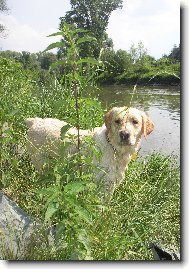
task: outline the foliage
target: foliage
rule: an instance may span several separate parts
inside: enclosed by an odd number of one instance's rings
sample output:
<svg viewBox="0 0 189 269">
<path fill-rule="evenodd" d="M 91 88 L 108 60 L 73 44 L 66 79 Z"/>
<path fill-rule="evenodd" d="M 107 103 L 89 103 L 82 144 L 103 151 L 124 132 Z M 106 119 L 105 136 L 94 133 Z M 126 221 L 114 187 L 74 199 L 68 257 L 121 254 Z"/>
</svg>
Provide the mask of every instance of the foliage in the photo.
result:
<svg viewBox="0 0 189 269">
<path fill-rule="evenodd" d="M 33 74 L 29 72 L 23 73 L 21 65 L 12 60 L 4 59 L 0 59 L 0 64 L 1 68 L 0 75 L 0 87 L 1 91 L 0 110 L 0 129 L 1 143 L 0 147 L 1 151 L 1 184 L 6 186 L 11 178 L 8 177 L 11 175 L 10 171 L 14 169 L 21 161 L 21 159 L 15 159 L 15 143 L 22 145 L 23 143 L 23 138 L 21 134 L 25 129 L 23 122 L 24 118 L 30 115 L 34 115 L 40 108 L 39 103 L 35 98 L 31 98 L 33 89 L 35 85 Z"/>
<path fill-rule="evenodd" d="M 180 44 L 179 47 L 174 46 L 169 56 L 163 54 L 162 58 L 156 60 L 155 58 L 149 55 L 141 42 L 136 46 L 132 45 L 129 51 L 122 50 L 114 51 L 110 40 L 108 47 L 104 47 L 101 51 L 100 58 L 103 63 L 103 72 L 99 70 L 96 74 L 99 83 L 103 83 L 107 84 L 112 83 L 137 84 L 145 84 L 149 85 L 158 84 L 171 84 L 175 85 L 180 84 Z M 4 51 L 0 52 L 0 56 L 13 59 L 23 64 L 25 69 L 35 70 L 38 74 L 39 81 L 43 82 L 47 81 L 52 73 L 55 74 L 58 81 L 62 75 L 67 72 L 67 68 L 66 63 L 59 65 L 49 73 L 47 70 L 50 66 L 50 65 L 63 58 L 66 54 L 66 47 L 62 47 L 56 55 L 49 52 L 37 53 L 37 54 L 25 52 L 20 53 L 18 52 Z M 85 31 L 82 33 L 78 33 L 80 37 L 88 35 Z M 82 44 L 80 44 L 79 55 L 82 56 Z M 83 44 L 91 44 L 94 42 L 85 42 Z M 93 56 L 89 52 L 88 56 Z"/>
<path fill-rule="evenodd" d="M 136 48 L 133 44 L 128 52 L 119 49 L 116 53 L 114 50 L 104 50 L 101 57 L 104 62 L 104 72 L 100 74 L 99 79 L 99 83 L 108 83 L 137 84 L 148 84 L 146 85 L 155 84 L 166 84 L 171 85 L 180 84 L 180 62 L 172 59 L 167 56 L 163 56 L 163 57 L 157 60 L 149 55 L 148 56 L 147 51 L 141 41 Z"/>
<path fill-rule="evenodd" d="M 51 65 L 51 70 L 59 66 L 64 65 L 64 74 L 61 79 L 65 86 L 65 90 L 68 89 L 66 93 L 68 98 L 75 100 L 76 120 L 74 127 L 79 125 L 79 102 L 81 101 L 82 95 L 83 90 L 88 88 L 90 86 L 94 85 L 95 75 L 96 77 L 96 71 L 102 63 L 99 61 L 91 57 L 83 58 L 80 57 L 80 46 L 84 43 L 88 43 L 95 42 L 96 39 L 87 35 L 83 37 L 80 36 L 80 33 L 85 33 L 84 29 L 73 29 L 71 25 L 65 23 L 63 28 L 61 32 L 57 32 L 49 36 L 54 36 L 58 35 L 63 36 L 62 41 L 53 43 L 49 45 L 45 51 L 50 50 L 55 47 L 65 47 L 65 54 L 63 58 L 55 62 Z"/>
<path fill-rule="evenodd" d="M 180 245 L 180 238 L 179 234 L 180 226 L 180 178 L 179 169 L 174 161 L 171 157 L 161 155 L 156 152 L 143 160 L 139 159 L 130 163 L 125 180 L 115 193 L 109 209 L 103 216 L 103 221 L 101 221 L 94 227 L 97 236 L 94 249 L 95 257 L 100 260 L 130 260 L 153 259 L 148 247 L 150 242 L 156 242 L 165 248 L 178 250 Z"/>
<path fill-rule="evenodd" d="M 61 80 L 64 86 L 64 96 L 69 105 L 73 105 L 73 109 L 69 109 L 69 120 L 77 129 L 77 137 L 73 137 L 73 142 L 64 142 L 65 135 L 70 125 L 63 127 L 61 133 L 62 143 L 60 149 L 60 155 L 58 161 L 51 161 L 50 169 L 44 176 L 45 181 L 51 180 L 50 186 L 44 188 L 38 192 L 42 198 L 43 204 L 45 201 L 45 213 L 44 217 L 45 221 L 56 224 L 56 230 L 57 240 L 63 239 L 68 246 L 65 250 L 65 259 L 72 259 L 73 256 L 76 259 L 91 259 L 90 252 L 90 244 L 89 233 L 92 222 L 93 215 L 97 214 L 100 201 L 98 197 L 93 190 L 97 188 L 92 180 L 94 176 L 92 170 L 93 166 L 90 151 L 94 153 L 94 148 L 92 144 L 92 140 L 85 141 L 84 145 L 88 148 L 89 152 L 84 155 L 85 149 L 81 144 L 80 138 L 81 118 L 81 112 L 80 107 L 84 102 L 83 109 L 88 113 L 86 106 L 87 102 L 82 97 L 82 93 L 89 83 L 94 82 L 95 68 L 93 68 L 101 63 L 93 58 L 80 58 L 79 51 L 81 44 L 95 40 L 89 36 L 82 37 L 77 34 L 83 32 L 82 28 L 73 29 L 72 26 L 65 23 L 62 31 L 49 35 L 52 36 L 62 35 L 62 42 L 56 42 L 49 45 L 45 51 L 51 50 L 53 48 L 66 45 L 65 55 L 64 59 L 60 59 L 51 65 L 51 70 L 62 64 L 65 64 L 65 73 Z M 71 155 L 66 156 L 66 151 L 68 146 L 70 147 L 72 143 L 75 144 L 75 138 L 77 141 L 77 146 L 76 153 Z M 58 112 L 64 105 L 60 101 L 55 105 Z M 86 115 L 84 112 L 82 118 L 86 124 Z M 89 107 L 95 104 L 88 99 Z"/>
<path fill-rule="evenodd" d="M 139 159 L 130 163 L 128 171 L 126 172 L 125 179 L 115 193 L 109 206 L 101 210 L 100 214 L 95 214 L 85 223 L 80 235 L 80 250 L 84 251 L 83 244 L 88 248 L 88 259 L 99 260 L 153 260 L 152 252 L 148 248 L 150 242 L 155 242 L 162 247 L 170 251 L 179 252 L 180 246 L 180 177 L 178 164 L 176 164 L 173 157 L 169 156 L 165 156 L 155 153 L 148 156 L 144 159 Z M 76 256 L 70 256 L 71 250 L 76 249 L 78 243 L 77 234 L 72 233 L 74 228 L 70 230 L 70 237 L 73 236 L 67 245 L 67 240 L 64 236 L 65 232 L 65 228 L 61 222 L 56 227 L 55 237 L 56 241 L 51 246 L 48 242 L 47 233 L 46 229 L 40 230 L 31 238 L 31 242 L 25 250 L 25 256 L 21 258 L 24 260 L 57 260 L 78 259 L 78 253 L 72 253 Z M 73 202 L 68 209 L 65 205 L 65 210 L 60 213 L 67 218 L 73 218 L 82 225 L 81 219 L 78 220 L 78 214 Z M 54 220 L 59 212 L 53 210 L 57 207 L 49 208 L 46 215 L 46 219 L 54 212 Z M 79 188 L 73 188 L 73 192 L 78 190 L 78 200 L 81 201 L 80 192 L 84 186 L 78 181 Z M 87 225 L 89 225 L 90 251 L 88 241 L 85 231 Z M 51 188 L 42 191 L 44 197 L 45 191 L 50 202 Z M 24 185 L 31 190 L 32 187 L 27 181 L 23 181 Z M 60 170 L 56 168 L 55 173 L 58 183 L 58 177 Z M 62 189 L 60 193 L 68 195 L 67 190 Z M 60 203 L 65 203 L 65 197 L 61 197 Z M 43 199 L 40 199 L 39 204 L 44 206 Z M 9 256 L 9 259 L 14 260 L 15 256 Z M 89 198 L 86 193 L 85 189 L 85 198 Z M 6 250 L 5 254 L 7 258 L 8 252 Z M 51 195 L 57 196 L 57 192 Z M 51 205 L 48 202 L 45 206 Z M 17 197 L 21 194 L 17 192 Z M 84 218 L 89 216 L 84 214 Z M 58 184 L 56 190 L 58 193 Z M 75 243 L 72 239 L 76 239 Z M 71 221 L 66 224 L 69 225 Z M 62 237 L 61 234 L 63 228 Z"/>
<path fill-rule="evenodd" d="M 8 51 L 1 51 L 0 53 L 1 57 L 11 59 L 13 59 L 22 64 L 25 69 L 33 70 L 37 71 L 41 71 L 41 69 L 46 70 L 48 70 L 51 64 L 57 60 L 57 58 L 55 54 L 51 53 L 40 53 L 42 52 L 36 53 L 31 53 L 26 51 L 18 52 L 12 51 L 6 50 Z"/>
<path fill-rule="evenodd" d="M 3 12 L 8 11 L 9 10 L 7 6 L 7 1 L 5 0 L 0 0 L 0 11 Z"/>
<path fill-rule="evenodd" d="M 121 49 L 116 52 L 112 49 L 107 49 L 102 52 L 101 59 L 103 61 L 104 65 L 104 69 L 102 74 L 100 74 L 99 78 L 100 82 L 110 83 L 114 83 L 116 81 L 116 77 L 122 74 L 123 73 L 127 72 L 130 70 L 132 70 L 133 62 L 130 54 L 123 50 L 121 50 Z"/>
<path fill-rule="evenodd" d="M 0 12 L 4 12 L 4 13 L 9 11 L 9 9 L 7 5 L 7 1 L 5 0 L 0 0 Z M 1 36 L 5 35 L 6 27 L 5 25 L 1 24 L 0 25 L 0 34 Z"/>
<path fill-rule="evenodd" d="M 96 193 L 96 186 L 92 181 L 92 170 L 86 170 L 82 177 L 78 168 L 78 155 L 76 154 L 66 158 L 65 155 L 66 146 L 64 145 L 61 147 L 60 160 L 55 162 L 53 166 L 51 161 L 51 167 L 42 179 L 46 182 L 52 182 L 49 186 L 39 190 L 37 194 L 41 197 L 40 201 L 43 205 L 42 212 L 42 216 L 44 217 L 44 221 L 50 225 L 54 225 L 55 229 L 56 244 L 58 245 L 64 243 L 62 258 L 66 260 L 75 259 L 92 259 L 91 252 L 91 241 L 90 243 L 91 228 L 95 217 L 99 210 L 98 208 L 100 201 Z M 82 160 L 86 163 L 92 162 L 90 156 Z M 63 131 L 61 135 L 65 135 Z"/>
<path fill-rule="evenodd" d="M 173 48 L 174 49 L 172 49 L 170 54 L 169 54 L 168 58 L 172 60 L 173 63 L 177 63 L 180 62 L 181 58 L 180 51 L 180 43 L 178 48 L 175 44 Z"/>
<path fill-rule="evenodd" d="M 112 12 L 118 8 L 122 8 L 122 0 L 109 0 L 105 1 L 95 0 L 87 0 L 89 1 L 81 0 L 71 0 L 71 11 L 68 11 L 65 16 L 60 18 L 61 22 L 60 23 L 60 30 L 65 22 L 76 25 L 77 28 L 82 28 L 89 31 L 98 41 L 95 45 L 89 44 L 84 44 L 82 51 L 82 57 L 87 57 L 89 52 L 93 51 L 93 57 L 98 58 L 100 51 L 103 46 L 103 42 L 105 42 L 107 47 L 108 42 L 107 38 L 107 34 L 105 32 L 108 25 L 109 18 Z"/>
</svg>

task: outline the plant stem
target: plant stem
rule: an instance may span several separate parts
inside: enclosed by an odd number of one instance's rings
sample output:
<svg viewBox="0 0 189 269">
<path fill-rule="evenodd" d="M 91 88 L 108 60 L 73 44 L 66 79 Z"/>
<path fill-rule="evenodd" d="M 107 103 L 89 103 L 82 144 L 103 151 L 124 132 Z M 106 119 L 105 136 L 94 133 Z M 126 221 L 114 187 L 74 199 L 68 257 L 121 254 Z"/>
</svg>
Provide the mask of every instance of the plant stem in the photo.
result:
<svg viewBox="0 0 189 269">
<path fill-rule="evenodd" d="M 78 159 L 79 173 L 81 178 L 82 174 L 82 163 L 81 159 L 80 144 L 80 120 L 79 105 L 79 101 L 78 103 L 79 99 L 78 88 L 77 79 L 75 78 L 75 74 L 76 70 L 74 66 L 73 68 L 74 78 L 73 84 L 75 99 L 76 114 L 77 124 L 76 126 L 77 130 L 77 141 L 78 155 Z"/>
<path fill-rule="evenodd" d="M 77 131 L 77 144 L 78 150 L 80 153 L 80 121 L 79 108 L 78 95 L 78 91 L 77 84 L 78 83 L 74 82 L 74 85 L 75 99 L 76 115 L 77 121 L 77 127 L 76 125 Z"/>
<path fill-rule="evenodd" d="M 3 145 L 2 140 L 3 136 L 2 138 L 3 134 L 3 124 L 1 124 L 0 129 L 0 188 L 4 187 L 3 186 L 2 180 L 3 176 L 2 167 L 2 157 Z"/>
</svg>

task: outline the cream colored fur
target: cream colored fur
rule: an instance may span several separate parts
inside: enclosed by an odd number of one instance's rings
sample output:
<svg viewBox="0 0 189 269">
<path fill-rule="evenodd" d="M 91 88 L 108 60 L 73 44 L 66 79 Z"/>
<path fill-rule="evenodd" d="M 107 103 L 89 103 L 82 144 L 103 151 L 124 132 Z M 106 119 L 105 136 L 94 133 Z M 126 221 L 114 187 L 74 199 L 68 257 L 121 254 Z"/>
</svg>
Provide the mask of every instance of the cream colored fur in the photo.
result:
<svg viewBox="0 0 189 269">
<path fill-rule="evenodd" d="M 82 137 L 90 136 L 94 139 L 97 147 L 101 152 L 101 158 L 99 163 L 94 157 L 94 163 L 101 169 L 96 169 L 96 180 L 100 185 L 102 181 L 105 190 L 105 193 L 112 194 L 116 186 L 120 184 L 124 177 L 127 166 L 133 154 L 137 152 L 139 148 L 142 134 L 143 134 L 145 138 L 153 131 L 154 125 L 152 121 L 147 117 L 145 113 L 135 108 L 119 107 L 115 107 L 105 114 L 105 124 L 101 127 L 94 128 L 94 131 L 84 130 L 80 130 L 81 139 L 82 141 Z M 60 136 L 61 128 L 67 124 L 66 122 L 51 118 L 47 118 L 43 119 L 39 118 L 30 118 L 25 121 L 28 127 L 28 143 L 27 147 L 33 163 L 37 170 L 42 171 L 43 163 L 44 165 L 45 156 L 49 155 L 52 157 L 58 158 L 58 149 L 60 145 Z M 70 128 L 66 133 L 70 135 L 77 135 L 77 128 Z M 71 148 L 69 153 L 76 151 L 76 145 Z"/>
</svg>

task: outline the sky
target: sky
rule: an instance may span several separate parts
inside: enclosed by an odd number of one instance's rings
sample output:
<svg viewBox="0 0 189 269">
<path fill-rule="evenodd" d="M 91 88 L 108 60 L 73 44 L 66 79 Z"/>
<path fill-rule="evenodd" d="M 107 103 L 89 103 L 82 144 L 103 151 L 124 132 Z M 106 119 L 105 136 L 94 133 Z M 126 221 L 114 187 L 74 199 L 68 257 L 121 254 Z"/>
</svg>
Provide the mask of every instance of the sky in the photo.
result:
<svg viewBox="0 0 189 269">
<path fill-rule="evenodd" d="M 161 58 L 163 54 L 169 54 L 175 43 L 178 47 L 180 43 L 180 0 L 123 0 L 123 8 L 113 11 L 110 17 L 107 32 L 109 37 L 113 39 L 114 47 L 115 51 L 119 49 L 129 50 L 132 44 L 137 45 L 141 40 L 147 50 L 148 54 L 156 58 L 156 59 Z M 36 52 L 43 51 L 50 43 L 58 41 L 57 37 L 47 37 L 47 35 L 57 31 L 60 22 L 59 18 L 64 16 L 66 12 L 70 10 L 70 0 L 55 0 L 51 1 L 43 0 L 34 0 L 30 1 L 26 0 L 7 0 L 7 3 L 10 10 L 8 14 L 1 14 L 1 22 L 7 26 L 6 38 L 1 38 L 0 49 L 5 50 L 23 51 Z"/>
</svg>

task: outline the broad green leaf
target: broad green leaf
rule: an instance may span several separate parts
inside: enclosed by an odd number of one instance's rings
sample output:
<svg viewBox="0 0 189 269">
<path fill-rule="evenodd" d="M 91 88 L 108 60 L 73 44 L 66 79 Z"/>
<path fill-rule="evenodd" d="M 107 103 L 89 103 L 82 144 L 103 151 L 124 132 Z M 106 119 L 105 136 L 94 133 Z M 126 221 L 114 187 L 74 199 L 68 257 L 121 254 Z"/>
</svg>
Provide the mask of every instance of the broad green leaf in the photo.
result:
<svg viewBox="0 0 189 269">
<path fill-rule="evenodd" d="M 60 65 L 65 65 L 66 63 L 66 61 L 64 60 L 60 60 L 58 61 L 57 61 L 51 64 L 50 69 L 51 70 L 55 68 Z"/>
<path fill-rule="evenodd" d="M 96 41 L 96 38 L 88 36 L 84 36 L 86 37 L 82 37 L 78 39 L 76 43 L 78 44 L 76 45 L 81 44 L 87 42 L 91 42 Z"/>
<path fill-rule="evenodd" d="M 78 203 L 78 201 L 75 196 L 68 194 L 70 195 L 66 195 L 65 191 L 64 194 L 65 201 L 69 204 L 69 206 L 75 207 Z"/>
<path fill-rule="evenodd" d="M 67 184 L 64 189 L 65 192 L 71 194 L 76 194 L 80 192 L 85 190 L 86 189 L 86 185 L 82 182 L 71 182 Z"/>
<path fill-rule="evenodd" d="M 84 63 L 89 63 L 95 65 L 102 65 L 103 64 L 102 61 L 97 60 L 93 58 L 87 57 L 89 58 L 84 58 L 77 61 L 77 64 Z"/>
<path fill-rule="evenodd" d="M 57 241 L 60 237 L 61 239 L 61 235 L 65 232 L 65 224 L 63 220 L 62 222 L 60 222 L 56 224 L 56 227 L 55 230 L 56 228 L 55 237 Z M 63 247 L 67 248 L 65 247 L 67 247 L 67 243 L 65 242 Z"/>
<path fill-rule="evenodd" d="M 63 141 L 62 142 L 60 145 L 59 149 L 59 153 L 62 159 L 66 159 L 65 158 L 67 159 L 67 156 L 65 155 L 65 151 L 68 147 L 72 145 L 72 143 L 71 142 Z"/>
<path fill-rule="evenodd" d="M 70 128 L 71 126 L 68 124 L 64 125 L 61 129 L 61 140 L 64 140 L 66 133 Z"/>
<path fill-rule="evenodd" d="M 58 201 L 59 195 L 60 197 L 60 192 L 56 190 L 56 187 L 55 189 L 55 193 L 52 194 L 47 200 L 45 204 L 45 207 L 47 207 L 51 204 L 53 203 L 57 203 Z"/>
<path fill-rule="evenodd" d="M 45 215 L 45 222 L 48 222 L 56 211 L 58 210 L 57 204 L 52 203 L 48 205 Z"/>
<path fill-rule="evenodd" d="M 83 244 L 87 252 L 87 256 L 90 256 L 91 254 L 91 250 L 89 236 L 87 234 L 86 230 L 82 229 L 79 231 L 78 238 L 78 240 Z"/>
<path fill-rule="evenodd" d="M 89 224 L 93 225 L 92 224 L 92 221 L 91 216 L 88 211 L 84 208 L 80 206 L 75 205 L 77 206 L 75 206 L 75 211 L 79 216 L 79 217 Z"/>
<path fill-rule="evenodd" d="M 64 34 L 64 32 L 63 31 L 59 31 L 59 32 L 54 33 L 47 36 L 48 37 L 61 35 L 62 37 Z"/>
<path fill-rule="evenodd" d="M 61 47 L 65 45 L 66 44 L 62 41 L 58 42 L 56 42 L 49 45 L 43 52 L 45 52 L 52 49 Z"/>
<path fill-rule="evenodd" d="M 40 195 L 40 194 L 44 196 L 50 196 L 57 190 L 58 191 L 57 187 L 56 186 L 52 186 L 50 187 L 38 190 L 35 191 L 36 193 Z"/>
<path fill-rule="evenodd" d="M 73 34 L 82 33 L 90 32 L 89 31 L 89 30 L 78 28 L 74 30 L 73 29 Z"/>
</svg>

